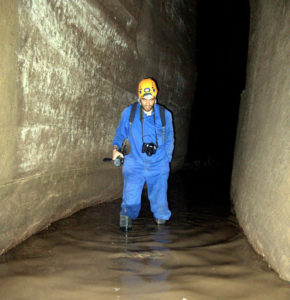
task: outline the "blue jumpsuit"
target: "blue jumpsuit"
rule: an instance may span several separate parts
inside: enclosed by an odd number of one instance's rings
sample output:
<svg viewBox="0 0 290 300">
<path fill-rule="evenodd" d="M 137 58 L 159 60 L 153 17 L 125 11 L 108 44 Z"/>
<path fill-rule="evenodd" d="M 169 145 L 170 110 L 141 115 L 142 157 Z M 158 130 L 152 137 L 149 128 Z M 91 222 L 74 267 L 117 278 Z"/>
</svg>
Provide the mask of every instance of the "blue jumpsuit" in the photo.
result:
<svg viewBox="0 0 290 300">
<path fill-rule="evenodd" d="M 129 106 L 122 112 L 121 119 L 112 144 L 116 145 L 120 148 L 124 140 L 128 138 L 131 147 L 131 151 L 125 158 L 123 168 L 124 183 L 123 192 L 123 197 L 121 207 L 121 215 L 126 215 L 133 219 L 137 218 L 139 214 L 141 206 L 141 196 L 144 184 L 147 183 L 148 196 L 150 203 L 151 210 L 155 218 L 165 220 L 170 219 L 171 213 L 168 207 L 167 196 L 167 184 L 169 173 L 169 163 L 171 162 L 174 145 L 174 137 L 172 119 L 171 113 L 165 109 L 165 117 L 166 121 L 165 134 L 165 142 L 163 142 L 162 128 L 162 124 L 160 116 L 159 105 L 155 104 L 153 113 L 148 117 L 142 110 L 143 116 L 143 138 L 145 143 L 156 143 L 155 127 L 157 132 L 158 146 L 156 153 L 151 156 L 147 156 L 147 154 L 142 152 L 142 128 L 140 118 L 140 105 L 138 102 L 134 120 L 131 126 L 129 124 L 129 118 L 131 110 L 131 106 Z M 155 125 L 154 122 L 154 112 L 155 114 Z"/>
</svg>

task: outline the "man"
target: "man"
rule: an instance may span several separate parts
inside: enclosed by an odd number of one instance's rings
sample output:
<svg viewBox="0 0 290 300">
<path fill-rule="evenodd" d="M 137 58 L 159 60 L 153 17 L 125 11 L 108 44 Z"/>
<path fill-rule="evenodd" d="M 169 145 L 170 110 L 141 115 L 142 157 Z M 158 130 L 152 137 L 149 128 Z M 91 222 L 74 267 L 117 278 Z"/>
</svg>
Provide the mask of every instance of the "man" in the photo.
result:
<svg viewBox="0 0 290 300">
<path fill-rule="evenodd" d="M 126 108 L 122 113 L 120 122 L 113 140 L 113 150 L 112 159 L 114 160 L 119 156 L 123 157 L 123 154 L 118 151 L 125 139 L 128 139 L 131 149 L 130 153 L 125 157 L 123 168 L 124 183 L 120 217 L 120 228 L 124 231 L 132 230 L 132 219 L 136 219 L 139 214 L 141 206 L 141 197 L 144 184 L 147 183 L 148 196 L 150 203 L 151 210 L 157 224 L 164 224 L 170 218 L 171 213 L 168 207 L 167 196 L 167 184 L 169 173 L 169 165 L 172 159 L 172 154 L 174 146 L 174 139 L 172 119 L 171 113 L 156 103 L 156 99 L 158 91 L 155 81 L 150 78 L 146 78 L 141 81 L 138 86 L 138 101 L 133 122 L 130 124 L 129 120 L 133 104 Z"/>
</svg>

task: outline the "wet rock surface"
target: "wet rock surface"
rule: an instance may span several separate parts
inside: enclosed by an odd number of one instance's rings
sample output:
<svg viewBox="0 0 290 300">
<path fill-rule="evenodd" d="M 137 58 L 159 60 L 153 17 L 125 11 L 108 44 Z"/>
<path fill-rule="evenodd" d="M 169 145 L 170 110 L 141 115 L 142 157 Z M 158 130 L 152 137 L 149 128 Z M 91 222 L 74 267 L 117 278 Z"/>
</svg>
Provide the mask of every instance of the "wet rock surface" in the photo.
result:
<svg viewBox="0 0 290 300">
<path fill-rule="evenodd" d="M 240 229 L 234 216 L 230 212 L 225 193 L 220 185 L 222 176 L 216 177 L 215 173 L 211 174 L 198 172 L 193 176 L 193 171 L 183 171 L 172 176 L 170 181 L 169 196 L 170 206 L 173 212 L 173 218 L 164 226 L 157 226 L 154 221 L 144 192 L 141 216 L 133 222 L 133 231 L 127 234 L 119 231 L 119 222 L 120 200 L 83 210 L 66 219 L 56 222 L 46 230 L 37 234 L 1 257 L 0 272 L 0 289 L 1 299 L 142 299 L 150 300 L 171 299 L 288 299 L 290 291 L 288 284 L 280 279 L 252 249 Z"/>
<path fill-rule="evenodd" d="M 249 41 L 249 57 L 247 67 L 247 81 L 245 91 L 242 93 L 232 178 L 232 197 L 239 222 L 251 243 L 258 253 L 262 255 L 284 280 L 290 281 L 290 174 L 289 137 L 290 127 L 289 118 L 290 104 L 289 100 L 290 90 L 290 71 L 289 64 L 290 40 L 289 36 L 290 26 L 290 2 L 279 0 L 275 4 L 269 0 L 259 2 L 252 0 L 251 5 L 251 21 Z"/>
<path fill-rule="evenodd" d="M 179 1 L 160 1 L 74 0 L 70 1 L 46 0 L 15 0 L 1 3 L 0 23 L 3 36 L 1 54 L 0 82 L 1 86 L 0 101 L 0 197 L 1 201 L 0 224 L 0 250 L 1 254 L 60 218 L 66 217 L 83 208 L 120 197 L 122 189 L 122 173 L 111 164 L 103 163 L 103 158 L 111 155 L 111 143 L 123 109 L 137 100 L 137 87 L 139 80 L 149 76 L 156 78 L 160 88 L 159 101 L 173 111 L 178 143 L 175 153 L 174 165 L 181 167 L 186 152 L 187 136 L 194 85 L 195 71 L 187 36 L 186 13 L 191 6 Z"/>
</svg>

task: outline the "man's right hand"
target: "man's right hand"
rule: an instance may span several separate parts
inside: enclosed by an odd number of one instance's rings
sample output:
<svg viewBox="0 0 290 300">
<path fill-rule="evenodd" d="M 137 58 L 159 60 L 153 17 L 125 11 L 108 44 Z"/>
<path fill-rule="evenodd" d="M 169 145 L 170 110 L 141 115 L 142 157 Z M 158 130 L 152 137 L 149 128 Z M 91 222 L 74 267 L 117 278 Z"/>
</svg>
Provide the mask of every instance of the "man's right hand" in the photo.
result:
<svg viewBox="0 0 290 300">
<path fill-rule="evenodd" d="M 120 157 L 124 158 L 124 155 L 116 149 L 113 149 L 112 156 L 112 160 L 115 160 L 118 156 L 122 156 Z"/>
</svg>

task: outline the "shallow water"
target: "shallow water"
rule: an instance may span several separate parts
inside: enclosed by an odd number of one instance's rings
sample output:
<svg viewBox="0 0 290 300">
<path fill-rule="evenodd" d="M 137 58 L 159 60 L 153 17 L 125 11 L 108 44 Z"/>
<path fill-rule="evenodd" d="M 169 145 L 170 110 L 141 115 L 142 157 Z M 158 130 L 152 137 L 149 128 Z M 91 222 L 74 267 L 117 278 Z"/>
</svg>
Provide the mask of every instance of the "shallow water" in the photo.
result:
<svg viewBox="0 0 290 300">
<path fill-rule="evenodd" d="M 120 200 L 83 210 L 69 218 L 56 222 L 46 230 L 32 237 L 0 258 L 0 299 L 125 299 L 144 299 L 149 300 L 178 299 L 182 300 L 203 299 L 290 299 L 289 284 L 278 277 L 249 246 L 234 217 L 229 212 L 225 201 L 220 200 L 224 192 L 218 188 L 215 179 L 205 178 L 198 180 L 180 173 L 172 177 L 169 192 L 169 200 L 174 215 L 166 226 L 158 226 L 154 224 L 148 203 L 144 197 L 141 215 L 133 224 L 133 231 L 126 234 L 119 230 L 118 219 Z M 191 184 L 192 180 L 195 184 L 193 191 Z"/>
</svg>

